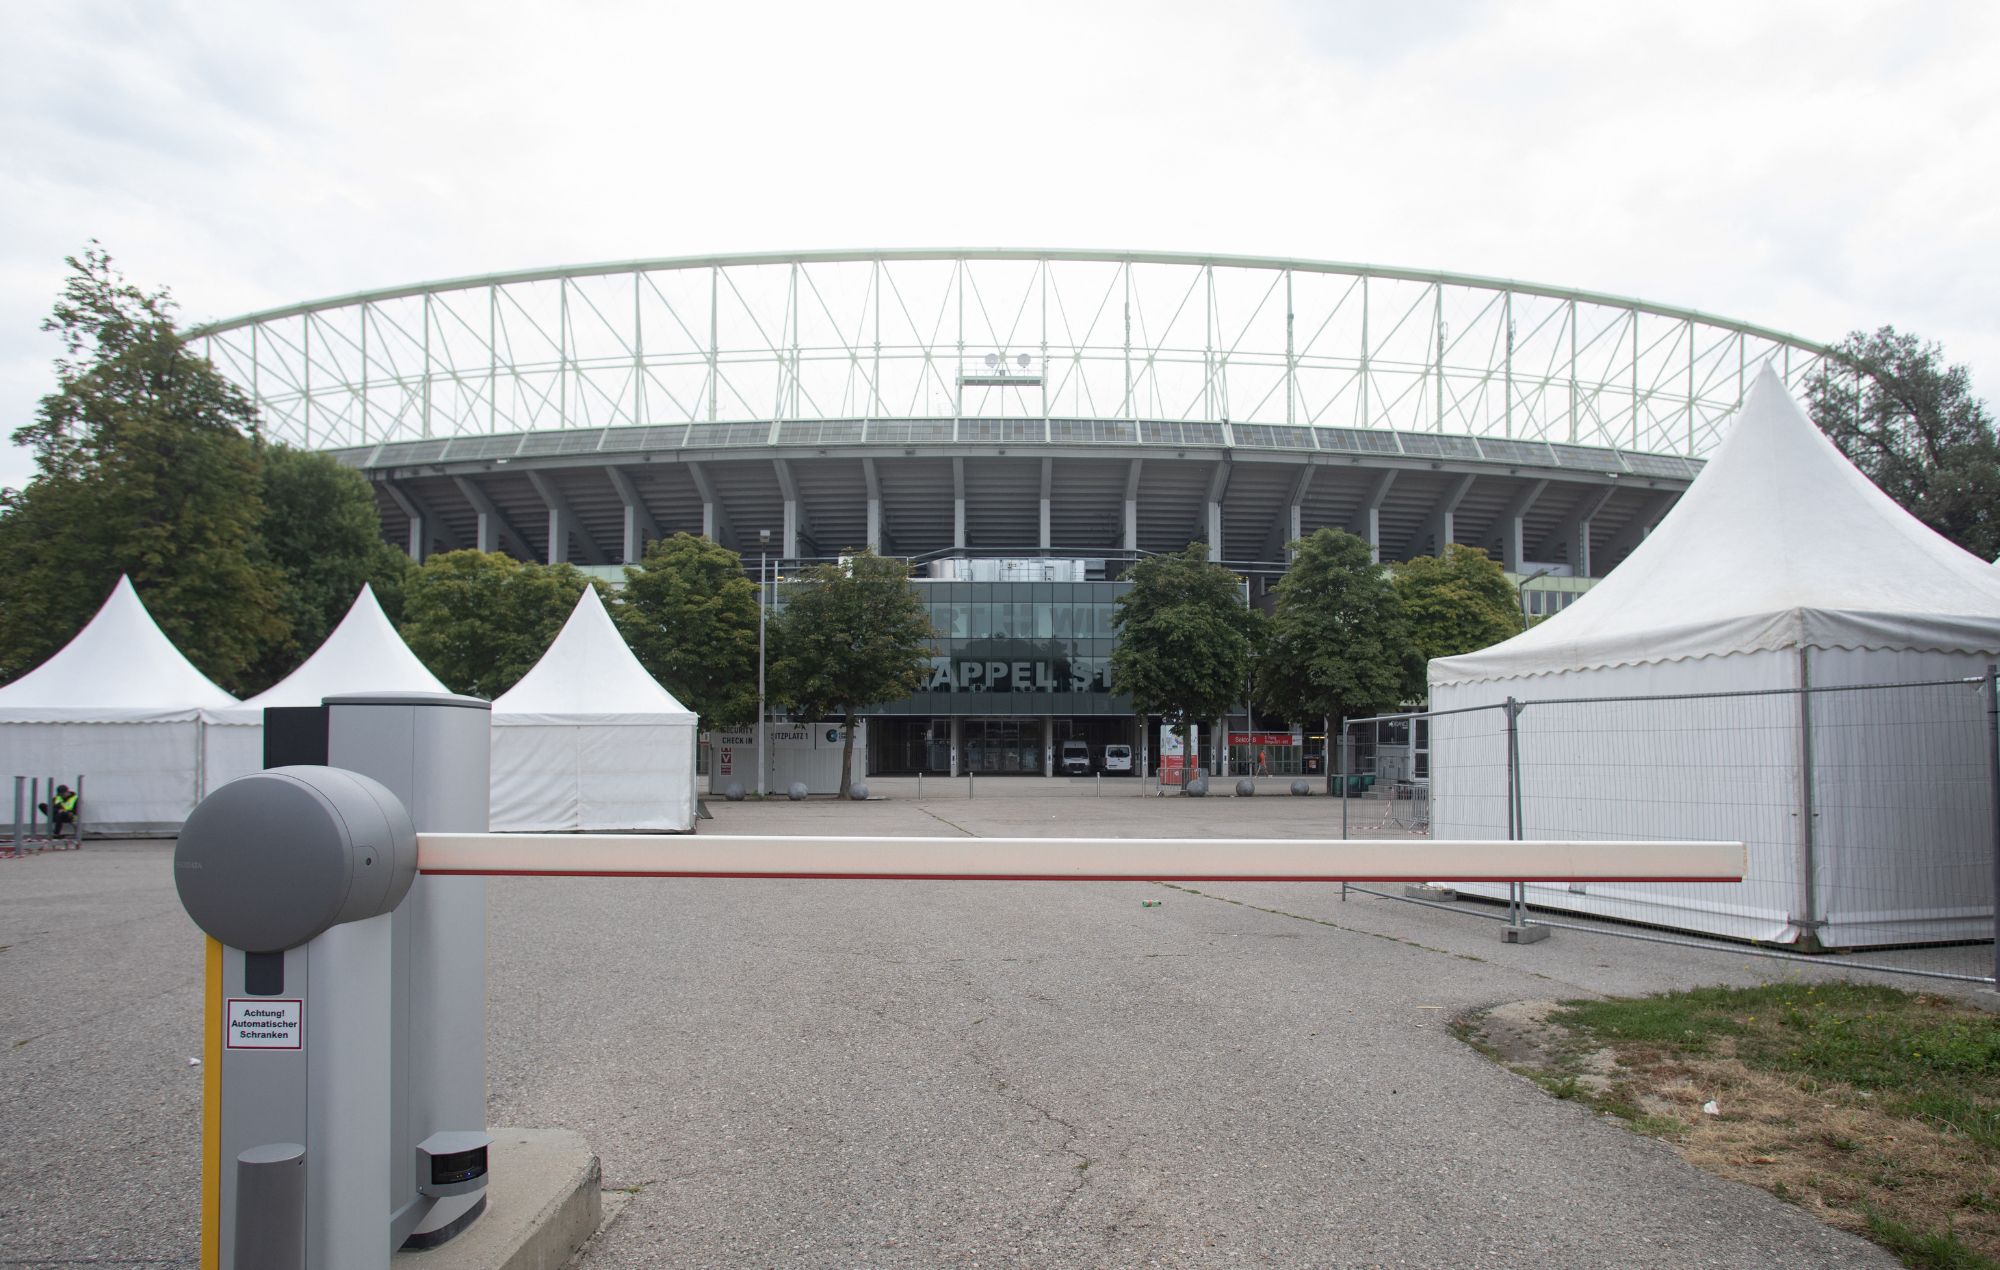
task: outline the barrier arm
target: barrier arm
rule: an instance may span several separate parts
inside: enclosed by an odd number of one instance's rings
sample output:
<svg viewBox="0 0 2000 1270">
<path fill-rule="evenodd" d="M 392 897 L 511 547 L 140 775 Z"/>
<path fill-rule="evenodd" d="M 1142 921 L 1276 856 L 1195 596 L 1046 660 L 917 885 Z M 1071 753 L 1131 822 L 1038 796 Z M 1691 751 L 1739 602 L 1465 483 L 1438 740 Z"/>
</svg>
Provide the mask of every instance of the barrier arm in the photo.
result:
<svg viewBox="0 0 2000 1270">
<path fill-rule="evenodd" d="M 442 833 L 418 833 L 418 870 L 427 875 L 931 880 L 950 881 L 1316 882 L 1740 882 L 1748 854 L 1742 842 L 1668 841 L 1609 841 L 972 838 Z"/>
</svg>

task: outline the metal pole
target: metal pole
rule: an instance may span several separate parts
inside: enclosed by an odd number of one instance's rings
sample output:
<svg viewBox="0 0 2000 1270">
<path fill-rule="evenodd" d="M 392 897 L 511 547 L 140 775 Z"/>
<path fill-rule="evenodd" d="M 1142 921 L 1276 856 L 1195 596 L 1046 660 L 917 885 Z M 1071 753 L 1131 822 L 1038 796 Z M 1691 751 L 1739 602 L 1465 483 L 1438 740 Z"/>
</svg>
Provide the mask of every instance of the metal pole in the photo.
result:
<svg viewBox="0 0 2000 1270">
<path fill-rule="evenodd" d="M 1987 726 L 1989 781 L 1993 827 L 1993 863 L 1995 887 L 1995 932 L 2000 935 L 2000 667 L 1989 664 L 1986 675 Z M 1995 938 L 1994 987 L 2000 991 L 2000 938 Z"/>
<path fill-rule="evenodd" d="M 31 811 L 30 832 L 32 836 L 40 837 L 40 824 L 41 786 L 39 777 L 31 778 L 29 801 Z"/>
<path fill-rule="evenodd" d="M 14 804 L 13 827 L 11 846 L 15 853 L 20 853 L 23 846 L 23 816 L 26 778 L 18 775 L 14 777 Z"/>
<path fill-rule="evenodd" d="M 1812 700 L 1808 650 L 1802 647 L 1798 651 L 1799 688 L 1799 785 L 1801 920 L 1803 939 L 1817 949 L 1821 925 L 1817 881 L 1814 767 L 1811 707 Z"/>
<path fill-rule="evenodd" d="M 1507 779 L 1508 841 L 1519 841 L 1521 836 L 1518 733 L 1517 721 L 1519 706 L 1516 699 L 1510 696 L 1506 699 L 1508 761 Z M 1524 883 L 1512 882 L 1509 893 L 1510 902 L 1509 925 L 1517 927 L 1522 924 L 1521 911 L 1524 900 Z"/>
<path fill-rule="evenodd" d="M 923 797 L 923 772 L 919 771 L 917 775 L 917 798 L 920 802 Z"/>
<path fill-rule="evenodd" d="M 973 799 L 976 795 L 974 776 L 973 768 L 968 764 L 966 775 L 968 783 L 968 800 Z"/>
<path fill-rule="evenodd" d="M 766 613 L 768 598 L 767 562 L 768 550 L 760 550 L 759 605 L 758 711 L 756 744 L 757 756 L 757 771 L 756 792 L 759 799 L 765 795 L 767 734 L 766 717 Z M 768 539 L 768 530 L 761 531 Z"/>
<path fill-rule="evenodd" d="M 76 799 L 76 810 L 73 831 L 76 843 L 80 846 L 82 834 L 82 815 L 84 784 L 84 774 L 79 774 L 76 779 L 75 791 Z"/>
<path fill-rule="evenodd" d="M 1350 739 L 1349 734 L 1350 723 L 1344 720 L 1339 739 L 1339 763 L 1338 783 L 1341 808 L 1341 836 L 1343 840 L 1349 838 L 1348 779 L 1348 769 Z M 1328 740 L 1330 744 L 1333 739 L 1329 734 Z"/>
</svg>

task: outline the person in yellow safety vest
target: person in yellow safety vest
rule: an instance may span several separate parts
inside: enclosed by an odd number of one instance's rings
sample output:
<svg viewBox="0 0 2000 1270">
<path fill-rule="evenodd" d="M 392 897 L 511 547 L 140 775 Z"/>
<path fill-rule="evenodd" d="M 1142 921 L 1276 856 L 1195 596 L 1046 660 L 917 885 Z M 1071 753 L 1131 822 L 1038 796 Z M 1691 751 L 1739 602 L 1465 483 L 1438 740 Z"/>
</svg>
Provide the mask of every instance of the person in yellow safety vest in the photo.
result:
<svg viewBox="0 0 2000 1270">
<path fill-rule="evenodd" d="M 65 785 L 58 785 L 49 803 L 37 804 L 37 810 L 51 816 L 53 832 L 59 837 L 64 828 L 75 824 L 78 795 Z"/>
</svg>

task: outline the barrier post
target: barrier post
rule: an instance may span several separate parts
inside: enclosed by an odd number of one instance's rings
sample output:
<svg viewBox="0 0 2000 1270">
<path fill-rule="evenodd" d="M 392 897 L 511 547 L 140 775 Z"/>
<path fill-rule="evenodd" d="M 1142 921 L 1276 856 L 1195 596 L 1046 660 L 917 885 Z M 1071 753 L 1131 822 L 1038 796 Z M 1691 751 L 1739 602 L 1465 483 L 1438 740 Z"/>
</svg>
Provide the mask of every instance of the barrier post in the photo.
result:
<svg viewBox="0 0 2000 1270">
<path fill-rule="evenodd" d="M 1987 725 L 1989 794 L 1992 810 L 1992 842 L 1995 907 L 1994 918 L 1996 935 L 2000 935 L 2000 666 L 1989 664 L 1986 674 L 1985 694 L 1987 709 Z M 1995 939 L 1995 988 L 2000 991 L 2000 938 Z"/>
<path fill-rule="evenodd" d="M 26 778 L 18 775 L 14 777 L 14 807 L 11 848 L 17 855 L 23 851 L 23 818 Z"/>
<path fill-rule="evenodd" d="M 73 825 L 73 835 L 76 845 L 80 847 L 83 833 L 82 822 L 82 813 L 86 804 L 84 800 L 84 775 L 80 772 L 76 778 L 76 784 L 74 788 L 76 799 L 76 810 Z"/>
<path fill-rule="evenodd" d="M 1509 841 L 1522 841 L 1524 836 L 1518 723 L 1518 718 L 1525 706 L 1511 695 L 1505 702 L 1507 734 L 1507 804 Z M 1542 941 L 1549 936 L 1550 928 L 1543 925 L 1529 925 L 1526 919 L 1525 881 L 1514 881 L 1509 884 L 1509 920 L 1503 931 L 1503 942 L 1524 944 Z"/>
<path fill-rule="evenodd" d="M 429 1191 L 418 1162 L 426 1141 L 485 1130 L 485 996 L 486 880 L 481 877 L 419 877 L 393 915 L 397 1079 L 390 1088 L 394 1168 L 389 1187 L 391 1222 L 385 1246 L 419 1249 L 441 1245 L 471 1224 L 486 1208 L 485 1179 L 457 1193 Z M 327 763 L 378 780 L 403 801 L 418 832 L 485 832 L 490 825 L 490 703 L 477 698 L 431 693 L 382 693 L 326 698 Z"/>
</svg>

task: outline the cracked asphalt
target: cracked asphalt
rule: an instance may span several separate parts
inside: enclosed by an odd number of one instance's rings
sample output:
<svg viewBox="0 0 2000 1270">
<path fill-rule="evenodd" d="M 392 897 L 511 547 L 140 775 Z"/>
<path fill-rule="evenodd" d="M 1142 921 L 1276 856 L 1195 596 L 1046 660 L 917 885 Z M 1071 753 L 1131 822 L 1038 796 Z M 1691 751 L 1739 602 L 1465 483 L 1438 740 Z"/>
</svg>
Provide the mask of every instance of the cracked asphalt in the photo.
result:
<svg viewBox="0 0 2000 1270">
<path fill-rule="evenodd" d="M 1755 1190 L 1707 1177 L 1673 1154 L 1493 1066 L 1450 1035 L 1455 1015 L 1494 1003 L 1834 972 L 1565 930 L 1537 946 L 1502 945 L 1494 923 L 1328 886 L 497 879 L 490 883 L 488 1029 L 490 1122 L 575 1129 L 601 1154 L 606 1185 L 633 1196 L 576 1264 L 583 1267 L 1144 1266 L 1454 1267 L 1458 1266 L 1881 1267 L 1892 1259 Z M 0 1267 L 194 1263 L 200 943 L 173 896 L 167 844 L 95 844 L 81 852 L 0 863 Z M 975 800 L 719 805 L 702 833 L 1326 836 L 1325 801 L 1101 798 L 995 780 Z"/>
</svg>

